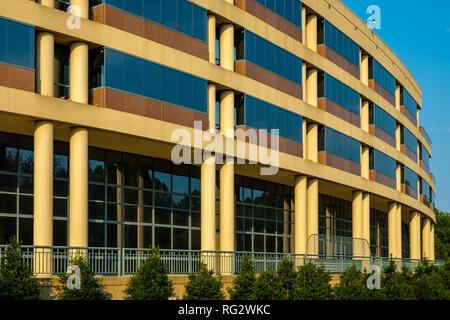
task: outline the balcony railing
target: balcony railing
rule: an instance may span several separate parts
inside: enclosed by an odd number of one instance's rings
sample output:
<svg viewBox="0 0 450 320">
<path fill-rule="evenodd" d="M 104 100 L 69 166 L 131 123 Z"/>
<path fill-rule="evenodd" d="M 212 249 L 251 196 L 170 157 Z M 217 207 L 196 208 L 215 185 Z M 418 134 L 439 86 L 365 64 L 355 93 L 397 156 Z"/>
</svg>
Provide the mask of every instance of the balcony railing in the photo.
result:
<svg viewBox="0 0 450 320">
<path fill-rule="evenodd" d="M 31 267 L 35 274 L 46 275 L 55 275 L 66 272 L 70 258 L 78 254 L 85 256 L 91 269 L 98 275 L 111 276 L 121 276 L 135 274 L 141 265 L 149 255 L 150 249 L 101 248 L 48 247 L 22 246 L 23 261 Z M 263 253 L 249 252 L 255 264 L 256 272 L 259 273 L 268 269 L 276 270 L 284 257 L 292 260 L 296 266 L 310 262 L 316 265 L 322 265 L 331 273 L 341 273 L 354 264 L 361 271 L 373 264 L 382 268 L 389 264 L 389 258 L 362 256 L 320 254 L 304 255 L 284 253 Z M 242 260 L 245 252 L 202 251 L 196 250 L 160 250 L 160 256 L 167 266 L 169 274 L 188 274 L 197 272 L 199 262 L 203 262 L 217 274 L 234 274 L 239 273 Z M 422 261 L 410 259 L 392 259 L 400 265 L 412 270 Z M 0 262 L 4 255 L 6 245 L 1 245 L 0 250 Z M 440 265 L 444 263 L 443 261 L 432 261 L 433 264 Z"/>
</svg>

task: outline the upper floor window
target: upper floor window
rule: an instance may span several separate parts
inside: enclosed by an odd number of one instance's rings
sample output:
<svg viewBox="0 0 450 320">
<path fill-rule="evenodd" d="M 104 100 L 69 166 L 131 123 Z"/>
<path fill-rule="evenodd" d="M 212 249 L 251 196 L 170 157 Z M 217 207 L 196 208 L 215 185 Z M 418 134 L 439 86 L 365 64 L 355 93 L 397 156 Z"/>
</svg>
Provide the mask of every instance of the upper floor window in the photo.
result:
<svg viewBox="0 0 450 320">
<path fill-rule="evenodd" d="M 416 126 L 417 126 L 417 113 L 418 107 L 417 103 L 414 99 L 405 88 L 402 88 L 400 98 L 400 105 L 404 107 L 403 111 L 406 117 Z"/>
<path fill-rule="evenodd" d="M 34 59 L 35 54 L 34 43 L 34 27 L 29 25 L 17 22 L 0 17 L 0 62 L 26 68 L 34 69 L 35 64 Z"/>
<path fill-rule="evenodd" d="M 101 4 L 106 4 L 128 12 L 151 21 L 173 29 L 202 41 L 206 42 L 206 10 L 186 0 L 105 0 L 101 0 Z"/>
<path fill-rule="evenodd" d="M 370 169 L 378 172 L 382 174 L 395 180 L 396 178 L 396 160 L 385 154 L 381 152 L 376 149 L 371 149 L 370 152 L 369 162 L 370 164 Z"/>
<path fill-rule="evenodd" d="M 406 185 L 415 190 L 418 191 L 417 188 L 418 174 L 413 171 L 406 166 L 402 165 L 401 170 L 401 183 Z"/>
<path fill-rule="evenodd" d="M 339 105 L 347 109 L 357 115 L 360 115 L 360 97 L 359 93 L 354 90 L 338 80 L 326 73 L 324 73 L 324 82 L 319 82 L 319 98 L 322 97 L 326 98 Z"/>
<path fill-rule="evenodd" d="M 330 153 L 334 155 L 353 162 L 360 164 L 360 142 L 353 138 L 328 127 L 324 126 L 320 126 L 318 136 L 319 141 L 318 146 L 318 151 L 323 152 Z"/>
<path fill-rule="evenodd" d="M 357 67 L 359 67 L 359 46 L 355 42 L 329 22 L 324 19 L 319 22 L 318 31 L 318 45 L 323 44 L 330 48 L 344 58 Z"/>
<path fill-rule="evenodd" d="M 417 138 L 406 128 L 402 126 L 401 133 L 401 144 L 406 146 L 412 153 L 417 154 Z"/>
<path fill-rule="evenodd" d="M 293 54 L 281 48 L 266 40 L 247 30 L 244 30 L 244 45 L 243 50 L 239 43 L 236 47 L 238 48 L 236 56 L 236 60 L 244 59 L 272 72 L 290 80 L 297 84 L 302 85 L 302 60 Z"/>
<path fill-rule="evenodd" d="M 371 58 L 369 61 L 369 79 L 373 80 L 386 90 L 389 95 L 388 100 L 391 104 L 395 105 L 395 93 L 396 85 L 395 78 L 375 59 Z M 377 88 L 374 89 L 377 91 Z"/>
<path fill-rule="evenodd" d="M 369 123 L 374 125 L 381 129 L 388 134 L 395 138 L 396 132 L 396 120 L 388 113 L 379 107 L 378 105 L 371 103 L 369 115 Z"/>
<path fill-rule="evenodd" d="M 302 143 L 302 116 L 255 98 L 245 94 L 243 103 L 237 103 L 237 124 L 252 127 L 256 129 L 267 129 L 269 134 L 271 129 L 279 129 L 279 136 L 292 140 L 299 143 Z"/>
<path fill-rule="evenodd" d="M 92 64 L 91 88 L 98 86 L 102 86 L 143 96 L 152 99 L 161 101 L 206 113 L 207 111 L 207 84 L 205 80 L 189 74 L 130 55 L 125 54 L 105 47 L 103 53 L 98 51 L 99 60 L 95 60 L 95 55 L 91 58 Z"/>
<path fill-rule="evenodd" d="M 297 0 L 255 0 L 255 1 L 276 13 L 280 16 L 287 20 L 295 25 L 300 28 L 302 27 L 301 22 L 301 2 Z"/>
</svg>

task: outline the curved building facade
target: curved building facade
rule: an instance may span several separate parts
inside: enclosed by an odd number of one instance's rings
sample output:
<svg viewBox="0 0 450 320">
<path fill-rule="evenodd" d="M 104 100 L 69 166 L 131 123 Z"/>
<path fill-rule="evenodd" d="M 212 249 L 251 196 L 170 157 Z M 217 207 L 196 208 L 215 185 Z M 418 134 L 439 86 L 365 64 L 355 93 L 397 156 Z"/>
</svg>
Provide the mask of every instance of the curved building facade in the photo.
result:
<svg viewBox="0 0 450 320">
<path fill-rule="evenodd" d="M 80 247 L 122 250 L 156 247 L 174 252 L 215 251 L 334 256 L 363 256 L 434 260 L 435 186 L 430 168 L 431 142 L 420 122 L 422 91 L 413 76 L 387 45 L 339 0 L 72 0 L 69 14 L 67 1 L 3 0 L 0 6 L 0 208 L 0 245 L 14 235 L 26 245 L 51 249 Z M 232 147 L 223 153 L 205 153 L 209 141 L 194 142 L 196 135 L 217 129 Z M 173 134 L 179 129 L 193 139 L 180 144 L 193 145 L 191 159 L 202 153 L 198 162 L 176 164 L 172 153 L 182 138 Z M 270 135 L 268 140 L 235 137 L 234 128 L 246 134 L 254 129 L 279 129 L 278 135 Z M 276 174 L 261 174 L 267 164 L 253 146 L 273 154 L 278 150 Z M 239 141 L 244 145 L 244 154 L 221 157 L 238 148 Z"/>
</svg>

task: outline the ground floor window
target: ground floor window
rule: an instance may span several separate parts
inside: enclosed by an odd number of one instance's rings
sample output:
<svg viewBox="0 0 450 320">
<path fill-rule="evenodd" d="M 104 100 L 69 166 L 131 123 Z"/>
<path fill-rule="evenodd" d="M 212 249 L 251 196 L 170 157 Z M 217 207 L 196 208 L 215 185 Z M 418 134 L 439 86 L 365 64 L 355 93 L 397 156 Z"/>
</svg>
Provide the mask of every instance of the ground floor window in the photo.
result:
<svg viewBox="0 0 450 320">
<path fill-rule="evenodd" d="M 383 257 L 388 257 L 388 214 L 375 209 L 371 209 L 370 216 L 370 247 L 372 256 Z"/>
<path fill-rule="evenodd" d="M 236 222 L 236 250 L 240 251 L 289 253 L 293 244 L 293 227 L 294 212 L 293 189 L 292 187 L 251 178 L 235 176 Z"/>
<path fill-rule="evenodd" d="M 402 221 L 401 233 L 402 233 L 401 239 L 402 241 L 402 258 L 406 258 L 406 259 L 410 258 L 410 235 L 409 228 L 408 224 Z"/>
</svg>

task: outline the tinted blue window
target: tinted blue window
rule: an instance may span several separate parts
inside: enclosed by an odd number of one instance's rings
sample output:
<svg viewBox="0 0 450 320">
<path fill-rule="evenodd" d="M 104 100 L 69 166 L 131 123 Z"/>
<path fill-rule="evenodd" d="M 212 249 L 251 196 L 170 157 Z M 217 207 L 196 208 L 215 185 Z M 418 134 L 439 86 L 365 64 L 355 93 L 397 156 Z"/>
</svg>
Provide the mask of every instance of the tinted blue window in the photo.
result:
<svg viewBox="0 0 450 320">
<path fill-rule="evenodd" d="M 284 0 L 277 0 L 276 3 L 276 7 L 275 9 L 277 14 L 281 15 L 279 16 L 284 16 Z"/>
<path fill-rule="evenodd" d="M 1 34 L 0 43 L 0 61 L 23 67 L 34 68 L 34 27 L 6 19 L 0 18 L 1 23 L 0 26 L 0 36 Z"/>
<path fill-rule="evenodd" d="M 153 63 L 144 63 L 144 69 L 143 67 L 144 77 L 145 81 L 143 81 L 143 95 L 153 99 L 161 100 L 161 66 Z"/>
<path fill-rule="evenodd" d="M 207 84 L 206 80 L 135 57 L 131 56 L 109 49 L 105 49 L 105 78 L 106 86 L 112 88 L 139 95 L 196 110 L 202 112 L 206 112 L 207 108 Z"/>
<path fill-rule="evenodd" d="M 179 0 L 178 5 L 178 29 L 179 31 L 191 36 L 193 35 L 193 22 L 192 15 L 193 7 L 190 3 L 183 0 Z"/>
<path fill-rule="evenodd" d="M 174 70 L 166 67 L 162 67 L 162 100 L 173 104 L 177 104 L 178 101 L 177 96 L 178 91 L 177 90 L 177 71 Z"/>
<path fill-rule="evenodd" d="M 279 136 L 285 138 L 290 139 L 297 142 L 302 143 L 302 117 L 299 115 L 283 109 L 276 106 L 250 96 L 245 95 L 245 125 L 257 129 L 265 129 L 269 131 L 275 129 L 279 130 Z"/>
<path fill-rule="evenodd" d="M 178 1 L 176 0 L 163 0 L 162 3 L 162 15 L 161 22 L 165 25 L 171 28 L 176 29 L 177 29 L 177 7 Z"/>
<path fill-rule="evenodd" d="M 428 183 L 423 179 L 421 177 L 422 187 L 421 194 L 422 194 L 427 202 L 430 202 L 431 200 L 431 194 L 430 190 L 432 190 Z"/>
<path fill-rule="evenodd" d="M 375 149 L 374 150 L 374 170 L 383 174 L 393 179 L 396 179 L 396 160 L 379 151 Z"/>
<path fill-rule="evenodd" d="M 393 96 L 395 96 L 395 79 L 377 60 L 373 59 L 373 74 L 374 80 L 378 83 L 385 89 Z"/>
<path fill-rule="evenodd" d="M 149 20 L 160 23 L 161 21 L 161 1 L 163 0 L 145 0 L 144 3 L 144 17 Z"/>
<path fill-rule="evenodd" d="M 197 6 L 193 5 L 193 36 L 203 41 L 206 41 L 206 10 Z"/>
<path fill-rule="evenodd" d="M 408 129 L 404 127 L 403 130 L 403 139 L 402 144 L 404 144 L 409 150 L 415 154 L 417 154 L 417 139 Z"/>
<path fill-rule="evenodd" d="M 416 117 L 417 109 L 417 104 L 413 97 L 411 96 L 407 90 L 403 88 L 403 104 L 406 108 L 411 114 L 412 116 Z"/>
<path fill-rule="evenodd" d="M 325 150 L 326 152 L 359 164 L 360 162 L 360 142 L 350 137 L 332 129 L 328 127 L 325 127 Z"/>
<path fill-rule="evenodd" d="M 106 86 L 109 87 L 121 90 L 124 90 L 125 87 L 124 82 L 124 74 L 125 60 L 126 56 L 123 54 L 105 48 L 105 74 Z"/>
<path fill-rule="evenodd" d="M 206 94 L 207 90 L 207 81 L 196 77 L 193 77 L 193 93 L 194 91 L 193 100 L 194 106 L 192 107 L 196 110 L 203 112 L 207 112 L 207 98 Z"/>
<path fill-rule="evenodd" d="M 406 166 L 404 166 L 403 176 L 403 180 L 402 183 L 407 185 L 413 189 L 417 191 L 417 182 L 418 178 L 417 174 Z"/>
<path fill-rule="evenodd" d="M 124 10 L 125 10 L 139 16 L 143 16 L 144 11 L 143 10 L 143 0 L 126 0 L 128 1 L 124 1 Z"/>
<path fill-rule="evenodd" d="M 325 26 L 324 39 L 324 43 L 343 57 L 356 66 L 359 67 L 359 47 L 356 43 L 330 23 L 326 19 L 324 22 Z"/>
<path fill-rule="evenodd" d="M 273 11 L 275 11 L 275 4 L 276 0 L 261 0 L 259 1 L 263 6 L 265 1 L 265 6 L 269 9 Z"/>
<path fill-rule="evenodd" d="M 395 137 L 396 131 L 396 121 L 393 117 L 378 106 L 374 104 L 374 110 L 373 108 L 374 116 L 374 125 L 381 129 L 390 135 L 394 137 Z"/>
<path fill-rule="evenodd" d="M 6 62 L 7 51 L 8 33 L 8 29 L 7 20 L 0 18 L 0 61 Z"/>
<path fill-rule="evenodd" d="M 125 0 L 106 0 L 105 2 L 110 5 L 114 6 L 121 9 L 124 9 L 124 1 L 127 1 Z"/>
<path fill-rule="evenodd" d="M 429 173 L 430 171 L 430 156 L 428 152 L 424 146 L 424 145 L 421 146 L 422 152 L 422 160 L 424 164 L 424 170 Z"/>
<path fill-rule="evenodd" d="M 358 93 L 338 80 L 328 74 L 325 73 L 325 98 L 326 98 L 341 106 L 358 115 L 360 114 L 360 98 Z"/>
<path fill-rule="evenodd" d="M 142 95 L 143 93 L 142 87 L 143 83 L 142 73 L 143 69 L 143 60 L 131 56 L 127 56 L 126 59 L 125 69 L 126 71 L 125 91 L 137 94 Z"/>
</svg>

